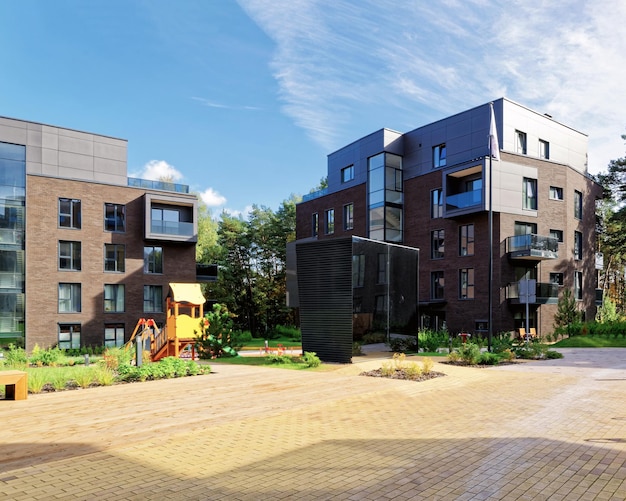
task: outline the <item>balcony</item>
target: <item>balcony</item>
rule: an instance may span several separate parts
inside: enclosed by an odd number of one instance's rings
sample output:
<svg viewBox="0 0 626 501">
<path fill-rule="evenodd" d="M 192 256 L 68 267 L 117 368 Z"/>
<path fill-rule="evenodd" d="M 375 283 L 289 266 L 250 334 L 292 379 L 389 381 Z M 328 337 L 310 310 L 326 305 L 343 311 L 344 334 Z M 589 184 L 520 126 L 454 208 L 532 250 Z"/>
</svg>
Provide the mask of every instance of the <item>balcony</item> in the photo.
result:
<svg viewBox="0 0 626 501">
<path fill-rule="evenodd" d="M 536 261 L 558 258 L 558 239 L 554 237 L 535 235 L 537 234 L 525 234 L 508 237 L 506 241 L 509 258 L 514 259 L 520 259 Z"/>
<path fill-rule="evenodd" d="M 603 302 L 603 289 L 597 288 L 599 289 L 595 289 L 595 306 L 599 306 L 598 307 L 602 306 Z"/>
<path fill-rule="evenodd" d="M 319 198 L 328 194 L 328 188 L 323 188 L 323 189 L 310 193 L 306 194 L 302 196 L 302 202 L 305 202 Z"/>
<path fill-rule="evenodd" d="M 480 205 L 482 202 L 482 196 L 483 190 L 481 189 L 474 190 L 446 196 L 446 211 L 452 211 L 461 210 Z"/>
<path fill-rule="evenodd" d="M 213 282 L 217 281 L 218 277 L 218 265 L 214 264 L 204 264 L 196 263 L 196 281 L 200 283 L 204 283 Z"/>
<path fill-rule="evenodd" d="M 558 304 L 559 285 L 554 283 L 543 283 L 537 282 L 536 287 L 536 300 L 533 304 Z M 519 282 L 507 284 L 506 291 L 506 298 L 512 304 L 521 304 L 519 298 Z"/>
<path fill-rule="evenodd" d="M 179 193 L 189 194 L 189 186 L 170 182 L 150 180 L 128 177 L 128 186 L 132 187 L 136 187 L 155 190 L 168 191 Z"/>
<path fill-rule="evenodd" d="M 183 195 L 146 193 L 144 197 L 145 203 L 145 239 L 150 240 L 187 243 L 197 243 L 197 198 L 189 195 Z"/>
</svg>

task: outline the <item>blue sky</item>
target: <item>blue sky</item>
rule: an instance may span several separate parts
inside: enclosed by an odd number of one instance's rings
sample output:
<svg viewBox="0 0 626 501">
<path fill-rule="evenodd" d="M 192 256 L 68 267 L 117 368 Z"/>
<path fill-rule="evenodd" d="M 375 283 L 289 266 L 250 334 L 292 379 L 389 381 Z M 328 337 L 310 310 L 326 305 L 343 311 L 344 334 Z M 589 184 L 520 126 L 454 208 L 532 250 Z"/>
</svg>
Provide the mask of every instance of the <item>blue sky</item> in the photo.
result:
<svg viewBox="0 0 626 501">
<path fill-rule="evenodd" d="M 253 203 L 275 209 L 291 194 L 307 194 L 326 173 L 326 154 L 384 126 L 403 132 L 503 96 L 541 112 L 590 135 L 589 170 L 594 173 L 605 170 L 609 160 L 625 156 L 626 148 L 620 135 L 626 132 L 626 37 L 622 36 L 626 15 L 626 2 L 574 1 L 408 0 L 0 0 L 0 44 L 3 64 L 0 73 L 0 115 L 128 139 L 128 174 L 155 178 L 168 174 L 200 194 L 216 216 L 223 210 L 243 215 Z"/>
</svg>

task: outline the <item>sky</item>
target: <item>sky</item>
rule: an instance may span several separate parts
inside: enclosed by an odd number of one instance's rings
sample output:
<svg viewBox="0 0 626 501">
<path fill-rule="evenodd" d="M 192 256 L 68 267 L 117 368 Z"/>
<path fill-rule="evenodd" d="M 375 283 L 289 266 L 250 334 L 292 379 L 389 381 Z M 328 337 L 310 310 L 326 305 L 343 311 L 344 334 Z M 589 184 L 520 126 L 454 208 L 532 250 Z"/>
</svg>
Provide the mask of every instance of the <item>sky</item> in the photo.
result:
<svg viewBox="0 0 626 501">
<path fill-rule="evenodd" d="M 60 126 L 128 140 L 128 175 L 150 179 L 168 176 L 199 194 L 215 218 L 224 211 L 245 217 L 253 204 L 277 210 L 285 199 L 310 192 L 326 174 L 326 155 L 382 127 L 404 132 L 504 96 L 589 135 L 589 172 L 606 171 L 609 160 L 626 156 L 626 147 L 621 135 L 626 133 L 626 36 L 626 1 L 533 0 L 243 0 L 0 0 L 0 116 Z"/>
</svg>

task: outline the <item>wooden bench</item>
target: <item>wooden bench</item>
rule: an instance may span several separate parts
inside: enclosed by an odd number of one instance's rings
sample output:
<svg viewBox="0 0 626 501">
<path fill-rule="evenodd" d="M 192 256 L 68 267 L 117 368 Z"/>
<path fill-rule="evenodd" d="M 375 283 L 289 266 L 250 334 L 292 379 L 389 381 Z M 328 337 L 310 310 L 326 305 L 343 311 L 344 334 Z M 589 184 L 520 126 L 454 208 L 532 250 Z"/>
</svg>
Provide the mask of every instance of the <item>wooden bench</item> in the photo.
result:
<svg viewBox="0 0 626 501">
<path fill-rule="evenodd" d="M 5 386 L 5 398 L 8 400 L 23 400 L 27 399 L 28 390 L 27 373 L 22 371 L 12 370 L 7 371 L 0 371 L 0 386 Z"/>
</svg>

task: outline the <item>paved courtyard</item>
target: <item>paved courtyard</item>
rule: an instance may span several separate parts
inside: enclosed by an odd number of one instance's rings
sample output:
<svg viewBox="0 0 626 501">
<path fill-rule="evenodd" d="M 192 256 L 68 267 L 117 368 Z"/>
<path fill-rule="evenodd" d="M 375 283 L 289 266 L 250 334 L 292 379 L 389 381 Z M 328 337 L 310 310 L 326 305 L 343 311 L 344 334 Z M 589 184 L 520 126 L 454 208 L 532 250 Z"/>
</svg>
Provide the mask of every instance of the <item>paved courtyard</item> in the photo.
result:
<svg viewBox="0 0 626 501">
<path fill-rule="evenodd" d="M 324 373 L 214 364 L 212 375 L 28 396 L 27 401 L 0 401 L 0 500 L 271 500 L 275 499 L 350 500 L 413 499 L 438 500 L 626 500 L 626 349 L 564 349 L 565 359 L 481 369 L 436 365 L 447 376 L 420 383 L 358 376 L 360 371 L 380 367 L 382 354 L 371 354 Z"/>
</svg>

